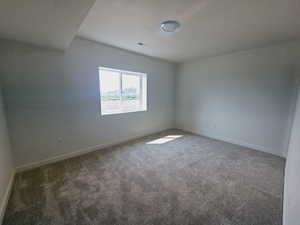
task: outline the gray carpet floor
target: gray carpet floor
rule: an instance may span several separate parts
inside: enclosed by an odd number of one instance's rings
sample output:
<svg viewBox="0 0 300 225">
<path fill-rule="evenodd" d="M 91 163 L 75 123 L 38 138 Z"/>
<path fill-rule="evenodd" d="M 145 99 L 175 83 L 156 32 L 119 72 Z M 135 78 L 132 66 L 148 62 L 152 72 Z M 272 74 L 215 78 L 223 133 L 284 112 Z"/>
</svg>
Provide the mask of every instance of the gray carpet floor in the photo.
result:
<svg viewBox="0 0 300 225">
<path fill-rule="evenodd" d="M 161 133 L 142 138 L 117 146 L 101 150 L 78 157 L 17 174 L 12 193 L 4 219 L 4 225 L 178 225 L 281 225 L 282 215 L 282 200 L 284 168 L 285 161 L 280 157 L 176 130 L 170 130 Z"/>
</svg>

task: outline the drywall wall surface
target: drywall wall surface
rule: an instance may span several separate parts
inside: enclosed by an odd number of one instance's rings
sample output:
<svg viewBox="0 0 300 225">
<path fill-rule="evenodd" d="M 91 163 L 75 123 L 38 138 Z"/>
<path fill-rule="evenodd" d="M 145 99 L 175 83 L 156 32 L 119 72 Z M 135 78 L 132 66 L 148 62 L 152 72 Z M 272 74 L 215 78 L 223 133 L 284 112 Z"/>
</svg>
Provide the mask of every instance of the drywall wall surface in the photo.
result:
<svg viewBox="0 0 300 225">
<path fill-rule="evenodd" d="M 293 101 L 294 85 L 295 67 L 294 62 L 296 53 L 299 49 L 299 43 L 292 43 L 286 45 L 257 49 L 226 55 L 211 58 L 194 60 L 180 65 L 177 81 L 176 108 L 176 127 L 214 138 L 223 140 L 267 152 L 281 156 L 285 156 L 289 137 L 289 131 L 291 126 L 290 119 L 293 113 Z"/>
<path fill-rule="evenodd" d="M 14 169 L 11 153 L 9 138 L 8 136 L 6 120 L 4 112 L 4 107 L 1 94 L 1 89 L 0 92 L 0 225 L 3 218 L 5 207 L 9 192 L 9 185 L 13 174 Z"/>
<path fill-rule="evenodd" d="M 300 181 L 299 177 L 300 165 L 300 93 L 299 91 L 297 106 L 296 108 L 294 122 L 292 130 L 286 165 L 285 172 L 285 177 L 284 200 L 283 221 L 283 225 L 299 225 L 300 199 L 299 191 Z"/>
<path fill-rule="evenodd" d="M 69 49 L 62 53 L 6 41 L 0 42 L 0 56 L 3 63 L 2 69 L 3 91 L 8 113 L 8 123 L 15 160 L 18 167 L 66 154 L 116 142 L 174 127 L 175 80 L 176 65 L 165 61 L 140 55 L 87 40 L 76 38 L 72 43 Z M 140 112 L 101 116 L 100 111 L 100 105 L 98 68 L 101 66 L 147 73 L 148 83 L 148 111 Z"/>
</svg>

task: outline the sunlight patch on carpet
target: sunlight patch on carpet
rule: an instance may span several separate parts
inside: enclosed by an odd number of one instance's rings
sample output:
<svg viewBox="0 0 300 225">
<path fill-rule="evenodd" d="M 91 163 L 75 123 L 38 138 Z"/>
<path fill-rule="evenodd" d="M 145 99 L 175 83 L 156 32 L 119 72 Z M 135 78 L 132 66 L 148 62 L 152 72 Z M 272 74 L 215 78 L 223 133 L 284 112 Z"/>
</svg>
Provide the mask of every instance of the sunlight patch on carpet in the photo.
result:
<svg viewBox="0 0 300 225">
<path fill-rule="evenodd" d="M 163 144 L 174 140 L 183 136 L 184 135 L 167 135 L 167 136 L 157 139 L 154 140 L 146 143 L 147 144 Z"/>
</svg>

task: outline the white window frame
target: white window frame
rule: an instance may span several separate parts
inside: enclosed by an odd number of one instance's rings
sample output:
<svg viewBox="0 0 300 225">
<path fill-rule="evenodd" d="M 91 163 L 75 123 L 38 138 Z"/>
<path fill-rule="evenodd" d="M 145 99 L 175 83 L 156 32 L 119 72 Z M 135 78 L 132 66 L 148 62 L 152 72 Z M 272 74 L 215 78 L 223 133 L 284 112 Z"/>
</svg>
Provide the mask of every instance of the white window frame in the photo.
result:
<svg viewBox="0 0 300 225">
<path fill-rule="evenodd" d="M 143 112 L 147 111 L 148 106 L 147 105 L 147 100 L 148 96 L 147 89 L 148 83 L 147 79 L 147 75 L 146 73 L 123 70 L 106 67 L 102 66 L 98 68 L 99 72 L 99 79 L 100 99 L 100 108 L 101 116 L 113 115 L 118 114 L 130 113 L 135 112 Z M 102 99 L 101 92 L 101 70 L 104 70 L 113 72 L 117 72 L 120 74 L 119 79 L 120 83 L 119 88 L 120 86 L 120 96 L 121 102 L 122 103 L 123 99 L 122 96 L 122 80 L 123 74 L 127 75 L 138 76 L 140 81 L 140 97 L 139 101 L 140 103 L 140 107 L 138 110 L 128 111 L 123 111 L 122 109 L 118 112 L 110 113 L 103 113 L 101 103 Z M 121 109 L 122 107 L 122 104 L 121 104 Z"/>
</svg>

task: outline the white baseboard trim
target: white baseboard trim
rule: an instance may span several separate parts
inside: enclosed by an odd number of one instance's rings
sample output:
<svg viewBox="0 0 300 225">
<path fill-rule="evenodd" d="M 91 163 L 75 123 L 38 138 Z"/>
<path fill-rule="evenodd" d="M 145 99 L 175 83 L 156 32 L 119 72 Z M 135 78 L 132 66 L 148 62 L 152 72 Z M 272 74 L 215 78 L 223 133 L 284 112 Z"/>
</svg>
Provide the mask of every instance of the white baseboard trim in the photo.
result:
<svg viewBox="0 0 300 225">
<path fill-rule="evenodd" d="M 206 137 L 213 139 L 222 141 L 240 146 L 256 150 L 264 152 L 277 156 L 284 158 L 286 158 L 281 154 L 273 153 L 275 152 L 271 150 L 273 149 L 264 146 L 253 144 L 248 143 L 240 140 L 236 140 L 231 138 L 226 137 L 217 135 L 213 135 L 207 132 L 198 132 L 192 131 L 188 129 L 182 128 L 184 129 L 178 128 L 179 129 L 198 135 Z"/>
<path fill-rule="evenodd" d="M 99 150 L 117 145 L 119 145 L 127 142 L 130 141 L 150 135 L 165 131 L 168 130 L 173 129 L 175 128 L 168 128 L 166 129 L 158 130 L 158 131 L 145 134 L 141 135 L 136 135 L 132 137 L 128 138 L 121 139 L 117 141 L 109 143 L 96 145 L 97 146 L 92 146 L 65 154 L 62 154 L 57 156 L 51 157 L 47 159 L 38 161 L 20 166 L 16 167 L 16 172 L 21 172 L 40 167 L 49 164 L 61 161 L 67 159 L 82 155 Z"/>
<path fill-rule="evenodd" d="M 13 170 L 8 184 L 5 192 L 4 197 L 0 206 L 0 224 L 2 224 L 4 217 L 7 206 L 11 193 L 14 181 L 15 174 L 15 170 Z"/>
<path fill-rule="evenodd" d="M 118 145 L 140 138 L 167 130 L 172 129 L 177 129 L 189 132 L 194 134 L 199 135 L 210 138 L 227 142 L 233 144 L 245 147 L 252 149 L 269 153 L 278 156 L 283 157 L 282 155 L 278 154 L 274 154 L 274 150 L 273 152 L 272 149 L 262 146 L 248 143 L 243 141 L 233 139 L 221 136 L 212 135 L 208 133 L 204 132 L 199 133 L 185 128 L 169 128 L 167 129 L 159 130 L 155 132 L 151 132 L 147 134 L 139 135 L 134 136 L 130 138 L 125 138 L 114 142 L 92 146 L 65 154 L 62 154 L 57 156 L 51 157 L 47 159 L 38 161 L 20 166 L 16 167 L 16 172 L 21 172 L 32 169 L 36 168 L 49 164 L 61 161 L 67 159 L 82 155 L 99 150 L 117 145 Z"/>
</svg>

